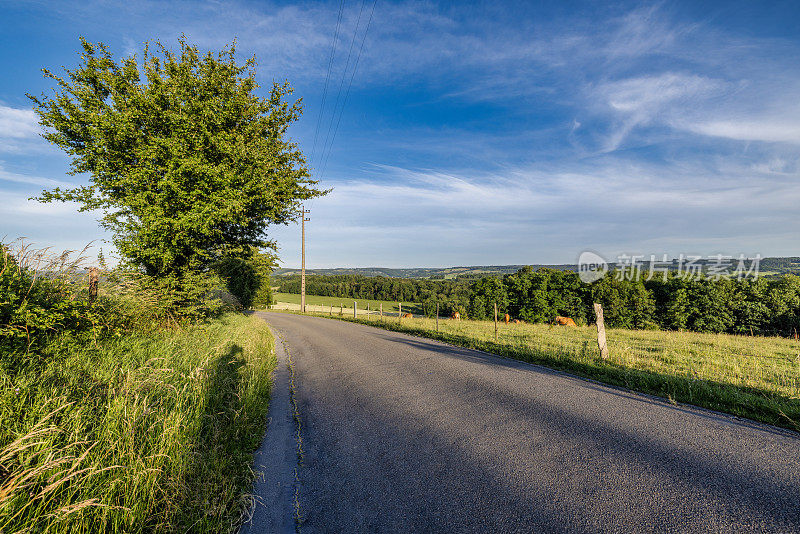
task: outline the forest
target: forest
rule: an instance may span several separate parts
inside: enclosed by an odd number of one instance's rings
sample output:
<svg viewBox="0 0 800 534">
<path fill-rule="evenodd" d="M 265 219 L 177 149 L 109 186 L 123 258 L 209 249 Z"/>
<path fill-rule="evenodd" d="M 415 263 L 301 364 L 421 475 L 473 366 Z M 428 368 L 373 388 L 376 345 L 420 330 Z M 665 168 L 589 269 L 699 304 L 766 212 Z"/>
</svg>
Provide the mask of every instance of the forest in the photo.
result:
<svg viewBox="0 0 800 534">
<path fill-rule="evenodd" d="M 649 280 L 629 279 L 619 271 L 610 271 L 601 279 L 591 284 L 583 283 L 576 272 L 544 268 L 525 267 L 514 273 L 499 277 L 483 277 L 479 279 L 433 280 L 405 279 L 356 275 L 319 275 L 306 277 L 307 294 L 360 299 L 390 300 L 419 303 L 425 315 L 433 316 L 438 302 L 441 316 L 448 316 L 457 311 L 467 318 L 479 320 L 493 318 L 495 302 L 499 312 L 529 322 L 550 322 L 557 315 L 572 317 L 579 325 L 594 322 L 593 303 L 598 302 L 603 305 L 606 322 L 609 326 L 636 329 L 684 330 L 711 333 L 795 336 L 800 328 L 800 277 L 789 274 L 771 278 L 728 278 L 686 277 L 672 272 Z M 300 276 L 292 275 L 282 279 L 279 292 L 300 293 Z"/>
</svg>

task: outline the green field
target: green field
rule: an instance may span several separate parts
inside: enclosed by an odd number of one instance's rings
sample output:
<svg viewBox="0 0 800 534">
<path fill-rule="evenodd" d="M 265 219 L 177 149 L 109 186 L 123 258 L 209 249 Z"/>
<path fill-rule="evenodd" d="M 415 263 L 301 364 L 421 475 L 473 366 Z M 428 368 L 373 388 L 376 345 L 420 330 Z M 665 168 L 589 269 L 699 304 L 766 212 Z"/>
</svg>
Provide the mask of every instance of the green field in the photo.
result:
<svg viewBox="0 0 800 534">
<path fill-rule="evenodd" d="M 311 295 L 306 295 L 306 304 L 313 306 L 324 306 L 327 312 L 330 306 L 334 306 L 334 313 L 338 313 L 338 306 L 343 305 L 346 313 L 352 314 L 354 300 L 356 301 L 359 310 L 366 310 L 368 305 L 370 310 L 378 310 L 382 304 L 384 313 L 392 313 L 396 314 L 398 311 L 398 302 L 374 300 L 363 300 L 348 298 L 321 296 Z M 273 293 L 274 300 L 279 303 L 300 304 L 300 295 L 291 293 Z M 418 304 L 402 302 L 402 308 L 404 313 L 409 312 L 409 313 L 420 314 L 422 311 Z"/>
<path fill-rule="evenodd" d="M 592 327 L 551 327 L 539 324 L 499 324 L 496 342 L 493 322 L 440 319 L 438 331 L 434 319 L 383 319 L 367 316 L 357 320 L 363 323 L 445 341 L 455 345 L 478 349 L 563 370 L 610 384 L 660 396 L 671 401 L 692 404 L 800 431 L 800 342 L 784 338 L 644 330 L 608 329 L 609 360 L 597 358 L 596 328 Z"/>
<path fill-rule="evenodd" d="M 263 320 L 231 313 L 208 324 L 181 329 L 131 334 L 99 344 L 73 343 L 64 335 L 43 349 L 50 357 L 39 365 L 14 365 L 0 357 L 0 488 L 0 532 L 234 532 L 251 503 L 253 453 L 264 435 L 274 357 L 273 338 Z"/>
</svg>

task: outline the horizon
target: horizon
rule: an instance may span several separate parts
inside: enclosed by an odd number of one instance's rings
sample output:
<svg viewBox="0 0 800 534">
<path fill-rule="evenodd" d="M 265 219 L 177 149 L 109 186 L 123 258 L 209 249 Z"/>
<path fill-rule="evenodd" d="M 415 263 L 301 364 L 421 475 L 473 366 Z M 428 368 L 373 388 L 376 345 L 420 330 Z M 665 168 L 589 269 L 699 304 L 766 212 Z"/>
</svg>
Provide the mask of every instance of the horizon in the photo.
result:
<svg viewBox="0 0 800 534">
<path fill-rule="evenodd" d="M 581 263 L 577 260 L 573 262 L 553 263 L 530 262 L 526 263 L 490 264 L 427 266 L 421 266 L 401 267 L 381 265 L 372 265 L 325 267 L 306 267 L 306 271 L 325 270 L 366 270 L 370 269 L 377 270 L 383 269 L 388 270 L 435 270 L 481 268 L 503 268 L 516 267 L 523 268 L 528 266 L 537 267 L 568 266 L 577 266 Z M 773 259 L 787 259 L 800 258 L 800 256 L 770 256 L 766 257 L 745 257 L 740 259 L 747 261 Z M 694 256 L 694 260 L 701 264 L 717 260 L 717 256 Z M 678 257 L 669 257 L 665 260 L 655 257 L 655 263 L 667 262 L 673 264 L 682 260 Z M 302 267 L 278 267 L 274 270 L 292 270 L 300 271 Z M 650 254 L 644 259 L 639 261 L 638 264 L 650 264 Z M 730 260 L 735 264 L 740 258 L 734 257 L 723 257 L 722 260 Z M 617 265 L 622 262 L 608 261 L 608 265 Z M 683 258 L 685 262 L 690 258 Z"/>
<path fill-rule="evenodd" d="M 537 258 L 536 264 L 572 264 L 583 250 L 595 250 L 608 259 L 621 255 L 670 255 L 792 257 L 800 251 L 800 237 L 795 230 L 800 178 L 800 71 L 794 63 L 800 52 L 800 6 L 787 1 L 758 6 L 744 2 L 719 2 L 698 7 L 692 2 L 660 3 L 621 2 L 608 7 L 580 1 L 548 7 L 509 2 L 491 5 L 402 2 L 350 3 L 195 2 L 153 3 L 90 2 L 9 2 L 1 6 L 4 49 L 19 51 L 2 55 L 3 71 L 16 73 L 0 80 L 0 234 L 9 240 L 22 235 L 37 246 L 79 250 L 90 241 L 108 239 L 91 213 L 77 213 L 71 204 L 40 204 L 27 200 L 45 188 L 86 183 L 88 176 L 67 176 L 69 158 L 39 138 L 40 128 L 26 95 L 50 90 L 39 69 L 73 67 L 78 61 L 78 35 L 108 44 L 116 58 L 141 53 L 144 41 L 159 39 L 173 49 L 181 33 L 203 50 L 218 50 L 236 39 L 239 59 L 256 54 L 262 96 L 273 79 L 289 81 L 304 104 L 304 116 L 290 131 L 330 195 L 308 202 L 308 269 L 355 268 L 359 265 L 397 265 L 397 269 L 431 265 L 515 265 L 518 257 Z M 300 264 L 300 228 L 270 227 L 269 238 L 277 241 L 283 269 Z"/>
</svg>

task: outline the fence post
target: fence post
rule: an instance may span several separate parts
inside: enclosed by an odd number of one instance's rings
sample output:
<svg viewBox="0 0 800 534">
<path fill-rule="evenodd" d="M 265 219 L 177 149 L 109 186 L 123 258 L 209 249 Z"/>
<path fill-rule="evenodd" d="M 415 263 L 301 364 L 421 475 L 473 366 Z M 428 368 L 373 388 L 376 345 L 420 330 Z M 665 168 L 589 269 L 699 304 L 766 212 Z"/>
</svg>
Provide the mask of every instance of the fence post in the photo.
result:
<svg viewBox="0 0 800 534">
<path fill-rule="evenodd" d="M 494 304 L 494 338 L 495 342 L 497 342 L 498 330 L 498 310 L 496 302 Z"/>
<path fill-rule="evenodd" d="M 398 315 L 398 322 L 400 322 L 402 317 L 402 303 L 400 302 L 398 302 L 398 310 L 399 308 Z"/>
<path fill-rule="evenodd" d="M 99 283 L 99 272 L 97 267 L 92 267 L 89 271 L 89 301 L 94 302 L 97 296 Z"/>
<path fill-rule="evenodd" d="M 357 318 L 357 303 L 358 302 L 354 301 L 354 318 Z"/>
<path fill-rule="evenodd" d="M 438 332 L 439 316 L 439 304 L 437 299 L 436 306 L 436 332 Z"/>
<path fill-rule="evenodd" d="M 332 316 L 332 304 L 330 304 L 329 315 L 330 316 Z"/>
<path fill-rule="evenodd" d="M 381 322 L 383 317 L 382 308 L 382 303 L 380 303 L 380 316 Z"/>
<path fill-rule="evenodd" d="M 342 316 L 343 314 L 343 303 L 340 302 L 340 311 L 339 315 Z"/>
<path fill-rule="evenodd" d="M 596 317 L 597 337 L 598 345 L 600 352 L 601 359 L 607 359 L 609 355 L 606 339 L 602 305 L 598 302 L 593 304 Z"/>
</svg>

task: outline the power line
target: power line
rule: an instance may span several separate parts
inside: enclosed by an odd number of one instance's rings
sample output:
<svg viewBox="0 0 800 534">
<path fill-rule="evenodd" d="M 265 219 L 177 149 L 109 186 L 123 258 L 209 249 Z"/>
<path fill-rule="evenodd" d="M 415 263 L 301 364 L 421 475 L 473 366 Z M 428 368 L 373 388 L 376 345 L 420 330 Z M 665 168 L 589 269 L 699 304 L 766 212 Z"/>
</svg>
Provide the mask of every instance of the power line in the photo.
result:
<svg viewBox="0 0 800 534">
<path fill-rule="evenodd" d="M 340 82 L 335 103 L 323 146 L 321 155 L 318 161 L 320 164 L 324 159 L 324 157 L 335 119 L 342 90 L 346 77 L 350 62 L 355 41 L 356 41 L 358 29 L 366 0 L 362 0 L 360 9 L 348 52 L 347 58 L 342 73 L 342 78 Z"/>
<path fill-rule="evenodd" d="M 325 106 L 327 91 L 335 55 L 338 38 L 343 12 L 344 4 L 345 0 L 341 0 L 339 8 L 335 32 L 334 34 L 328 66 L 327 65 L 326 77 L 323 91 L 320 111 L 318 116 L 318 120 L 316 126 L 310 161 L 313 161 L 315 153 L 318 136 L 322 121 Z"/>
<path fill-rule="evenodd" d="M 373 0 L 373 4 L 368 22 L 362 40 L 353 70 L 351 76 L 336 126 L 327 155 L 324 160 L 320 176 L 323 176 L 327 166 L 327 162 L 332 151 L 333 145 L 346 104 L 355 74 L 362 54 L 366 36 L 369 30 L 373 16 L 375 7 L 377 0 Z"/>
</svg>

